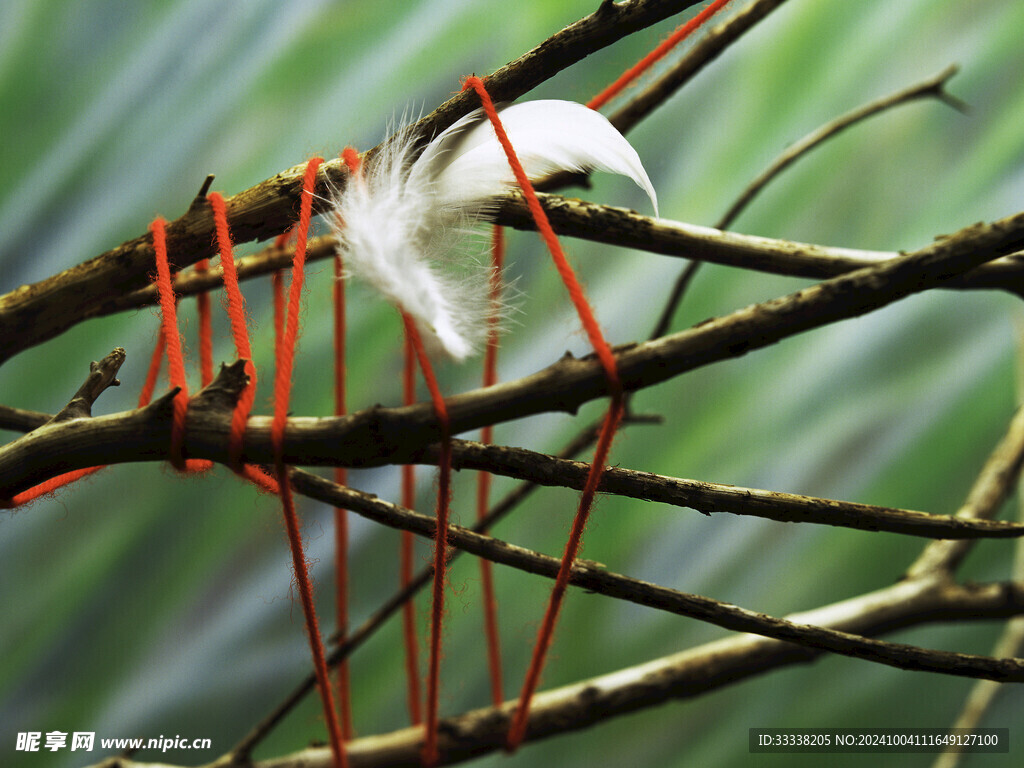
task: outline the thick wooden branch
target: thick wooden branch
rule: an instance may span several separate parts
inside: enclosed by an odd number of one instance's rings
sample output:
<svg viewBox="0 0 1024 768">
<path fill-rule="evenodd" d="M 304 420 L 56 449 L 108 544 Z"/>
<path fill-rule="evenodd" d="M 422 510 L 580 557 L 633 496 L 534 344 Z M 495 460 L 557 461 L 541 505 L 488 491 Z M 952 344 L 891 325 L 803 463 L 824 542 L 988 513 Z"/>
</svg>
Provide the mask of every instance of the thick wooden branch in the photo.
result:
<svg viewBox="0 0 1024 768">
<path fill-rule="evenodd" d="M 152 236 L 145 234 L 54 276 L 0 296 L 0 364 L 21 351 L 56 336 L 75 323 L 104 313 L 107 305 L 117 297 L 145 287 L 153 268 Z M 696 4 L 699 0 L 631 0 L 594 13 L 569 26 L 514 61 L 495 71 L 486 80 L 489 91 L 496 102 L 515 99 L 569 66 L 612 43 Z M 236 243 L 266 239 L 286 230 L 296 218 L 305 164 L 297 165 L 227 199 L 226 203 L 233 237 Z M 172 272 L 215 253 L 212 216 L 204 201 L 167 225 L 168 251 Z M 425 137 L 436 134 L 479 105 L 475 93 L 462 91 L 416 123 L 415 130 Z M 342 163 L 336 159 L 325 162 L 320 169 L 315 192 L 325 198 L 329 189 L 343 190 L 347 174 Z"/>
<path fill-rule="evenodd" d="M 604 474 L 599 491 L 636 499 L 690 508 L 706 514 L 725 512 L 785 522 L 822 524 L 876 532 L 886 532 L 938 539 L 1015 538 L 1024 535 L 1024 524 L 959 515 L 947 516 L 909 510 L 672 477 L 619 467 L 609 467 Z M 588 464 L 514 447 L 484 444 L 466 440 L 454 440 L 452 446 L 452 468 L 485 471 L 527 481 L 534 484 L 582 489 L 589 470 Z M 205 390 L 193 400 L 191 410 L 214 420 L 228 418 L 244 379 L 244 366 L 238 363 L 228 368 Z M 438 461 L 437 446 L 405 452 L 399 461 L 434 464 Z M 155 422 L 164 419 L 160 411 L 150 412 Z M 41 423 L 56 423 L 58 418 L 48 419 L 44 413 Z M 167 425 L 153 424 L 154 428 L 164 431 Z"/>
<path fill-rule="evenodd" d="M 782 298 L 760 303 L 667 337 L 616 349 L 620 378 L 627 392 L 648 387 L 699 367 L 738 356 L 808 330 L 873 311 L 906 296 L 938 286 L 972 268 L 1024 247 L 1024 212 L 990 224 L 978 224 L 942 238 L 921 250 L 817 284 Z M 85 466 L 162 458 L 169 442 L 169 425 L 140 422 L 139 411 L 96 418 L 72 431 L 58 424 L 37 430 L 0 450 L 0 496 L 11 496 L 57 473 L 53 466 L 59 462 L 62 471 Z M 424 403 L 400 408 L 374 408 L 342 417 L 290 419 L 284 458 L 287 463 L 363 467 L 404 460 L 413 451 L 438 440 L 440 432 L 431 404 Z M 450 397 L 447 403 L 452 434 L 548 411 L 575 411 L 581 404 L 607 395 L 607 384 L 600 364 L 592 357 L 580 359 L 566 357 L 546 369 L 521 379 Z M 189 415 L 185 448 L 188 456 L 228 462 L 228 419 L 206 410 L 195 410 Z M 243 457 L 247 464 L 273 462 L 269 417 L 250 418 Z"/>
</svg>

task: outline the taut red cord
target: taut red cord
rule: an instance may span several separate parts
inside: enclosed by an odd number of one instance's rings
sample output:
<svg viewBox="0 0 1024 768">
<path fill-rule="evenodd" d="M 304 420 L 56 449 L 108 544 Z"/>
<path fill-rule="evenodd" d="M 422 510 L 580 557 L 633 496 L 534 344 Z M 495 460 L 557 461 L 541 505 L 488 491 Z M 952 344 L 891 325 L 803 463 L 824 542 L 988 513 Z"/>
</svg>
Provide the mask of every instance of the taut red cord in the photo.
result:
<svg viewBox="0 0 1024 768">
<path fill-rule="evenodd" d="M 405 602 L 402 608 L 407 688 L 407 704 L 412 724 L 417 725 L 423 722 L 419 661 L 419 645 L 415 602 L 410 599 Z M 416 370 L 416 357 L 411 338 L 406 333 L 403 343 L 403 405 L 410 405 L 416 402 L 415 374 Z M 415 537 L 410 531 L 402 531 L 400 540 L 399 573 L 400 587 L 405 588 L 413 581 Z M 415 486 L 415 465 L 407 464 L 401 466 L 401 503 L 406 509 L 414 510 L 416 501 Z"/>
<path fill-rule="evenodd" d="M 417 638 L 416 609 L 413 600 L 408 600 L 402 605 L 403 629 L 403 642 L 405 650 L 406 697 L 411 723 L 417 725 L 423 722 L 419 664 L 419 642 Z M 404 338 L 403 375 L 403 404 L 408 405 L 415 403 L 415 372 L 416 360 L 411 338 L 407 333 Z M 415 537 L 411 532 L 403 531 L 400 538 L 399 565 L 399 578 L 401 587 L 407 587 L 413 578 Z M 401 504 L 408 509 L 415 509 L 415 468 L 411 465 L 403 465 L 401 469 Z M 352 146 L 343 149 L 342 158 L 352 176 L 357 177 L 361 172 L 361 161 L 358 153 Z"/>
<path fill-rule="evenodd" d="M 201 386 L 206 387 L 214 379 L 213 352 L 212 316 L 209 294 L 204 291 L 196 295 L 196 302 L 199 331 L 199 361 Z M 209 259 L 202 259 L 195 264 L 195 272 L 204 273 L 209 270 Z"/>
<path fill-rule="evenodd" d="M 335 416 L 347 414 L 346 335 L 347 337 L 344 268 L 342 258 L 336 254 L 334 261 L 334 281 L 332 290 L 334 325 L 334 382 Z M 349 619 L 348 511 L 342 508 L 334 507 L 335 548 L 335 599 L 337 632 L 342 639 L 347 635 Z M 337 670 L 337 686 L 343 732 L 346 741 L 354 737 L 350 689 L 350 671 L 348 658 L 342 660 Z M 340 485 L 347 485 L 347 470 L 343 467 L 334 467 L 334 481 Z"/>
<path fill-rule="evenodd" d="M 166 237 L 166 222 L 161 216 L 150 224 L 157 271 L 156 278 L 161 316 L 162 335 L 168 356 L 168 377 L 173 388 L 178 386 L 179 390 L 173 401 L 172 425 L 170 451 L 171 463 L 181 471 L 185 468 L 182 452 L 188 397 L 180 340 L 177 325 L 176 309 L 167 258 Z"/>
<path fill-rule="evenodd" d="M 605 372 L 611 396 L 611 403 L 600 432 L 593 461 L 580 500 L 556 579 L 538 635 L 519 701 L 507 738 L 507 750 L 515 751 L 525 736 L 531 700 L 538 685 L 568 582 L 572 566 L 581 546 L 583 533 L 612 442 L 622 414 L 624 405 L 623 392 L 614 355 L 604 337 L 600 327 L 529 180 L 502 125 L 498 114 L 482 81 L 474 76 L 466 79 L 464 88 L 473 88 L 479 96 L 484 111 L 492 125 L 538 229 L 552 256 L 557 270 L 565 285 L 591 343 Z"/>
<path fill-rule="evenodd" d="M 600 108 L 617 95 L 645 71 L 662 58 L 674 47 L 696 30 L 707 20 L 732 0 L 715 0 L 698 14 L 675 30 L 672 34 L 604 90 L 586 105 L 595 110 Z"/>
<path fill-rule="evenodd" d="M 450 501 L 451 445 L 448 412 L 431 364 L 414 320 L 402 310 L 402 318 L 406 333 L 415 352 L 429 392 L 441 432 L 440 444 L 438 494 L 433 564 L 434 572 L 429 638 L 430 644 L 428 663 L 425 735 L 421 761 L 426 766 L 434 766 L 439 760 L 438 738 L 441 647 L 447 562 L 446 554 Z"/>
</svg>

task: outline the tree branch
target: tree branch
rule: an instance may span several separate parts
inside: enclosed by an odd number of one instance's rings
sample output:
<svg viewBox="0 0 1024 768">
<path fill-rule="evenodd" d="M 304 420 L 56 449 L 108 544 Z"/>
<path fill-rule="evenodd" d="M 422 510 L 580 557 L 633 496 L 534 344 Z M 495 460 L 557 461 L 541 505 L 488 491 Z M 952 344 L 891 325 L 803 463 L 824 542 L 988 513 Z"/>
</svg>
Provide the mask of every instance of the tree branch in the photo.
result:
<svg viewBox="0 0 1024 768">
<path fill-rule="evenodd" d="M 1024 246 L 1024 216 L 1023 212 L 987 225 L 977 224 L 940 239 L 921 250 L 814 285 L 784 297 L 754 305 L 661 339 L 616 349 L 620 378 L 627 392 L 648 387 L 710 363 L 739 356 L 802 332 L 872 311 L 904 297 L 937 286 L 978 265 Z M 69 430 L 58 424 L 39 429 L 0 449 L 0 495 L 8 497 L 55 474 L 54 467 L 71 468 L 164 457 L 169 440 L 169 424 L 142 424 L 137 411 L 93 419 L 81 429 Z M 429 402 L 401 408 L 374 408 L 342 417 L 290 419 L 283 460 L 289 464 L 323 464 L 363 467 L 403 460 L 410 451 L 438 441 L 440 430 Z M 606 396 L 606 381 L 599 363 L 591 356 L 581 359 L 567 357 L 539 372 L 515 381 L 454 396 L 447 400 L 452 434 L 548 411 L 573 411 L 587 401 Z M 189 415 L 185 448 L 189 456 L 227 463 L 229 424 L 221 415 L 193 410 Z M 267 463 L 273 460 L 269 417 L 251 417 L 242 458 L 248 463 Z"/>
<path fill-rule="evenodd" d="M 897 257 L 897 252 L 872 251 L 826 246 L 748 235 L 663 219 L 654 219 L 629 210 L 555 195 L 540 195 L 558 234 L 628 248 L 775 274 L 824 280 Z M 1024 256 L 1019 254 L 1002 257 L 947 282 L 944 288 L 969 289 L 1000 289 L 1020 295 L 1023 291 Z M 271 245 L 256 254 L 238 259 L 236 264 L 239 280 L 245 280 L 269 274 L 290 266 L 294 250 Z M 175 295 L 185 297 L 220 288 L 223 284 L 223 270 L 218 264 L 203 272 L 188 270 L 178 273 L 173 284 Z M 157 304 L 156 286 L 149 286 L 111 298 L 90 317 L 98 317 Z M 513 195 L 503 202 L 496 222 L 528 231 L 534 226 L 521 197 Z M 307 249 L 307 262 L 334 257 L 337 242 L 331 235 L 310 238 Z M 0 410 L 0 426 L 7 422 Z"/>
<path fill-rule="evenodd" d="M 823 125 L 790 146 L 744 190 L 723 218 L 722 228 L 728 228 L 738 215 L 775 176 L 802 156 L 817 146 L 864 120 L 902 104 L 925 98 L 934 98 L 960 111 L 965 111 L 965 105 L 945 90 L 946 83 L 959 71 L 957 65 L 950 65 L 938 74 L 922 82 L 878 99 L 855 109 Z"/>
<path fill-rule="evenodd" d="M 691 698 L 778 668 L 814 660 L 826 651 L 812 644 L 800 647 L 790 643 L 757 635 L 739 634 L 639 665 L 537 694 L 531 707 L 527 740 L 534 741 L 576 730 L 675 699 Z M 822 631 L 827 637 L 879 634 L 944 618 L 977 616 L 972 607 L 1001 614 L 1013 600 L 1020 611 L 1023 596 L 1018 586 L 1015 598 L 1006 598 L 1007 585 L 997 584 L 967 587 L 927 578 L 905 582 L 775 622 Z M 478 709 L 441 721 L 442 764 L 455 764 L 502 748 L 515 701 L 508 701 L 500 708 Z M 418 764 L 423 728 L 415 727 L 354 740 L 346 745 L 352 768 Z M 330 768 L 330 749 L 315 748 L 258 763 L 256 768 Z M 1024 670 L 1024 660 L 1002 661 L 998 665 Z M 209 765 L 223 768 L 233 763 L 229 754 Z M 146 764 L 121 762 L 121 768 L 143 768 Z M 575 569 L 574 575 L 597 569 Z M 100 764 L 112 768 L 111 761 Z"/>
</svg>

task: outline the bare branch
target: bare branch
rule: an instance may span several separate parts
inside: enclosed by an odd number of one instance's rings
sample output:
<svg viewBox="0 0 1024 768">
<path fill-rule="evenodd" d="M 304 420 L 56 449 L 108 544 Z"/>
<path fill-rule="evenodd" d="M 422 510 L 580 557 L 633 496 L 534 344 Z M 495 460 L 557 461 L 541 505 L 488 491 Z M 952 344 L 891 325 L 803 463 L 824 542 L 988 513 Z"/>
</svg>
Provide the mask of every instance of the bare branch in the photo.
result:
<svg viewBox="0 0 1024 768">
<path fill-rule="evenodd" d="M 56 275 L 0 296 L 0 364 L 23 350 L 58 335 L 76 323 L 102 313 L 112 298 L 146 287 L 153 263 L 151 237 L 148 233 Z M 592 53 L 695 4 L 699 0 L 632 0 L 594 13 L 569 26 L 487 77 L 487 87 L 495 101 L 514 99 Z M 229 198 L 226 202 L 233 237 L 236 243 L 266 239 L 286 230 L 293 222 L 301 193 L 305 164 L 297 165 Z M 168 250 L 172 270 L 179 270 L 215 253 L 212 217 L 206 204 L 195 206 L 167 226 Z M 436 134 L 479 105 L 474 93 L 462 91 L 416 123 L 415 130 L 425 137 Z M 325 198 L 328 188 L 343 190 L 347 176 L 343 163 L 336 159 L 321 164 L 315 191 Z"/>
<path fill-rule="evenodd" d="M 52 415 L 48 413 L 0 405 L 0 428 L 23 433 L 37 428 L 51 419 Z"/>
<path fill-rule="evenodd" d="M 607 467 L 600 488 L 600 492 L 695 509 L 705 514 L 725 512 L 780 521 L 824 524 L 869 531 L 881 531 L 939 539 L 1014 538 L 1024 534 L 1024 524 L 1005 521 L 977 520 L 750 488 L 677 478 L 618 467 Z M 530 481 L 537 484 L 582 489 L 589 469 L 586 463 L 561 459 L 525 449 L 457 440 L 452 444 L 452 464 L 454 468 L 479 470 Z M 435 445 L 412 457 L 418 461 L 436 464 L 439 456 Z"/>
<path fill-rule="evenodd" d="M 857 123 L 882 112 L 920 97 L 933 96 L 947 102 L 951 97 L 944 91 L 945 84 L 956 72 L 956 67 L 949 67 L 937 76 L 859 108 L 826 124 L 786 150 L 744 190 L 715 225 L 716 229 L 727 230 L 760 191 L 798 159 L 831 138 Z M 660 336 L 667 332 L 673 317 L 687 289 L 703 262 L 694 257 L 677 278 L 651 336 Z M 789 262 L 788 251 L 772 262 L 776 264 Z M 1007 281 L 1004 285 L 1009 290 L 1015 290 L 1015 282 Z M 801 265 L 794 265 L 794 271 L 787 274 L 801 274 Z M 977 271 L 969 274 L 968 279 L 977 279 Z M 850 254 L 839 254 L 839 261 L 848 258 Z M 982 270 L 990 270 L 992 266 L 986 265 Z M 815 252 L 812 256 L 826 255 Z"/>
<path fill-rule="evenodd" d="M 896 257 L 896 252 L 870 251 L 818 245 L 747 235 L 662 219 L 654 219 L 625 209 L 551 195 L 540 195 L 556 229 L 562 235 L 666 255 L 680 257 L 777 274 L 820 279 L 837 276 Z M 964 289 L 1000 289 L 1019 294 L 1024 270 L 1024 256 L 1010 255 L 981 266 L 961 277 L 949 281 L 944 287 Z M 238 259 L 236 265 L 240 281 L 255 278 L 290 266 L 294 250 L 271 245 L 256 254 Z M 218 264 L 203 272 L 188 270 L 178 273 L 173 284 L 175 295 L 184 297 L 217 289 L 223 285 L 223 272 Z M 156 286 L 150 286 L 110 299 L 93 317 L 97 317 L 157 304 Z M 525 229 L 533 227 L 521 198 L 515 196 L 504 202 L 498 222 Z M 307 250 L 307 262 L 334 257 L 336 242 L 332 235 L 310 238 Z"/>
<path fill-rule="evenodd" d="M 625 105 L 613 113 L 609 119 L 621 132 L 627 132 L 662 104 L 743 35 L 783 4 L 786 0 L 754 0 L 724 21 L 712 27 L 678 62 L 643 89 Z"/>
</svg>

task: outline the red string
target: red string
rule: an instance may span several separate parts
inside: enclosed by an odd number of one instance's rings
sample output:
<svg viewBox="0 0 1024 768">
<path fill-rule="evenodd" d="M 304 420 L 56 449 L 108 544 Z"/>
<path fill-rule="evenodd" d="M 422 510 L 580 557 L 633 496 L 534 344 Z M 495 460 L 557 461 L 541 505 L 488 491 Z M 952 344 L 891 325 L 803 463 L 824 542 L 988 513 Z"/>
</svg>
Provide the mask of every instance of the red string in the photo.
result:
<svg viewBox="0 0 1024 768">
<path fill-rule="evenodd" d="M 275 361 L 280 359 L 280 345 L 284 334 L 285 316 L 285 302 L 283 270 L 279 269 L 272 274 L 273 322 L 274 328 L 274 357 Z M 286 246 L 288 241 L 295 233 L 295 228 L 293 227 L 278 235 L 275 240 L 275 247 L 283 250 Z"/>
<path fill-rule="evenodd" d="M 604 90 L 592 99 L 587 105 L 594 110 L 599 109 L 622 91 L 644 72 L 665 56 L 668 52 L 698 28 L 708 19 L 724 7 L 731 0 L 715 0 L 697 15 L 677 28 L 672 34 Z"/>
<path fill-rule="evenodd" d="M 142 408 L 150 403 L 156 386 L 163 356 L 165 351 L 165 340 L 162 333 L 158 335 L 151 358 L 145 381 L 139 395 L 138 407 Z"/>
<path fill-rule="evenodd" d="M 229 438 L 229 464 L 236 472 L 241 470 L 241 458 L 247 421 L 255 400 L 257 384 L 257 373 L 253 362 L 246 321 L 244 299 L 239 286 L 225 201 L 220 193 L 214 192 L 207 196 L 213 214 L 227 300 L 227 309 L 237 356 L 246 361 L 245 370 L 250 382 L 240 395 L 233 412 Z"/>
<path fill-rule="evenodd" d="M 613 392 L 620 389 L 615 359 L 610 347 L 605 340 L 591 308 L 542 207 L 529 179 L 515 152 L 483 83 L 478 77 L 472 76 L 466 79 L 464 88 L 474 87 L 481 100 L 482 105 L 506 154 L 509 164 L 526 200 L 531 215 L 554 260 L 557 271 L 566 287 L 586 333 L 605 371 Z"/>
<path fill-rule="evenodd" d="M 335 766 L 347 766 L 348 762 L 341 728 L 335 707 L 312 592 L 312 586 L 304 554 L 299 525 L 284 459 L 284 443 L 295 349 L 298 335 L 299 315 L 304 277 L 307 238 L 312 214 L 312 201 L 317 171 L 322 161 L 321 157 L 309 160 L 304 178 L 284 333 L 279 346 L 274 391 L 274 415 L 271 427 L 271 435 L 275 458 L 275 468 L 280 489 L 285 523 L 319 690 L 328 727 Z"/>
<path fill-rule="evenodd" d="M 201 386 L 204 387 L 213 381 L 214 376 L 213 367 L 212 319 L 209 295 L 205 292 L 200 292 L 196 297 L 198 322 L 199 326 L 199 351 Z M 195 272 L 204 274 L 209 268 L 209 259 L 202 259 L 195 264 Z"/>
<path fill-rule="evenodd" d="M 186 462 L 183 457 L 183 447 L 188 400 L 187 387 L 181 341 L 177 326 L 176 302 L 173 290 L 169 268 L 166 241 L 166 222 L 162 217 L 158 217 L 150 224 L 157 271 L 155 281 L 157 285 L 161 318 L 161 328 L 168 360 L 168 376 L 172 387 L 178 387 L 179 391 L 173 401 L 170 447 L 169 451 L 171 464 L 180 471 L 196 471 L 210 467 L 210 462 L 203 460 L 191 460 Z"/>
<path fill-rule="evenodd" d="M 161 311 L 161 325 L 165 348 L 168 354 L 169 371 L 168 376 L 172 387 L 179 387 L 179 391 L 173 402 L 173 410 L 170 455 L 172 464 L 180 470 L 185 468 L 182 453 L 182 447 L 187 409 L 187 394 L 184 368 L 182 358 L 180 337 L 177 329 L 176 308 L 167 259 L 165 220 L 160 216 L 150 224 L 157 270 L 156 280 Z"/>
<path fill-rule="evenodd" d="M 415 603 L 408 599 L 403 605 L 403 632 L 407 688 L 407 703 L 411 721 L 415 726 L 423 722 L 419 664 L 419 646 Z M 416 402 L 415 374 L 416 370 L 416 357 L 411 338 L 406 333 L 403 346 L 403 405 L 410 405 Z M 410 531 L 402 531 L 399 556 L 400 584 L 402 588 L 407 587 L 413 579 L 415 538 Z M 402 505 L 409 510 L 415 509 L 415 466 L 407 464 L 401 467 L 401 487 Z"/>
<path fill-rule="evenodd" d="M 7 509 L 12 509 L 53 493 L 57 490 L 99 470 L 104 469 L 106 465 L 100 465 L 71 471 L 58 475 L 15 495 L 9 499 L 0 499 L 0 508 Z"/>
<path fill-rule="evenodd" d="M 401 310 L 405 333 L 404 399 L 407 404 L 415 399 L 414 375 L 410 351 L 414 352 L 430 394 L 441 432 L 438 493 L 433 564 L 434 572 L 429 637 L 425 735 L 421 758 L 424 766 L 434 766 L 439 760 L 438 739 L 441 647 L 446 577 L 446 555 L 450 500 L 451 449 L 447 409 L 428 356 L 413 319 Z M 411 602 L 407 602 L 403 612 L 406 649 L 407 688 L 410 713 L 414 723 L 419 722 L 418 651 L 415 636 L 415 620 Z M 402 541 L 400 568 L 403 585 L 408 584 L 412 575 L 412 540 L 405 535 Z M 403 502 L 411 505 L 414 494 L 414 478 L 411 467 L 403 467 Z M 350 146 L 343 151 L 343 159 L 352 175 L 360 173 L 360 160 L 357 152 Z"/>
<path fill-rule="evenodd" d="M 411 341 L 430 395 L 441 433 L 440 445 L 438 495 L 433 563 L 434 573 L 429 637 L 430 643 L 428 663 L 425 737 L 421 759 L 425 766 L 433 766 L 439 761 L 438 739 L 441 644 L 445 594 L 450 497 L 451 447 L 448 412 L 427 353 L 413 319 L 403 311 L 402 316 L 407 338 Z"/>
<path fill-rule="evenodd" d="M 497 602 L 494 588 L 492 562 L 480 557 L 480 564 L 484 617 L 484 626 L 487 643 L 488 665 L 491 682 L 492 702 L 494 706 L 500 706 L 504 702 L 503 679 L 500 649 L 500 635 L 497 617 Z M 504 229 L 495 224 L 492 237 L 492 269 L 490 283 L 491 314 L 488 318 L 489 327 L 484 357 L 482 385 L 487 388 L 497 382 L 498 325 L 501 302 L 501 273 L 504 261 Z M 491 473 L 479 472 L 477 476 L 477 519 L 482 520 L 488 513 L 491 481 Z M 488 445 L 493 440 L 493 429 L 490 424 L 481 429 L 481 442 Z"/>
<path fill-rule="evenodd" d="M 341 257 L 336 255 L 334 259 L 333 305 L 334 311 L 334 383 L 335 415 L 340 416 L 347 413 L 346 391 L 347 387 L 346 364 L 346 314 L 344 268 Z M 343 639 L 348 632 L 349 614 L 348 511 L 337 506 L 334 511 L 335 547 L 335 595 L 337 632 Z M 350 671 L 348 660 L 344 659 L 337 669 L 337 684 L 344 737 L 348 741 L 354 737 L 351 701 Z M 343 467 L 334 467 L 334 481 L 340 485 L 347 485 L 347 470 Z"/>
<path fill-rule="evenodd" d="M 594 457 L 572 526 L 555 583 L 538 635 L 517 708 L 508 733 L 506 745 L 509 752 L 517 749 L 525 735 L 531 701 L 540 679 L 574 561 L 582 544 L 582 537 L 596 491 L 603 473 L 608 453 L 623 411 L 623 392 L 614 355 L 604 337 L 591 308 L 526 174 L 502 125 L 497 112 L 482 81 L 474 76 L 467 78 L 464 88 L 472 87 L 478 95 L 525 198 L 534 221 L 553 258 L 556 268 L 566 287 L 584 328 L 604 369 L 611 396 L 611 403 L 600 432 Z"/>
</svg>

